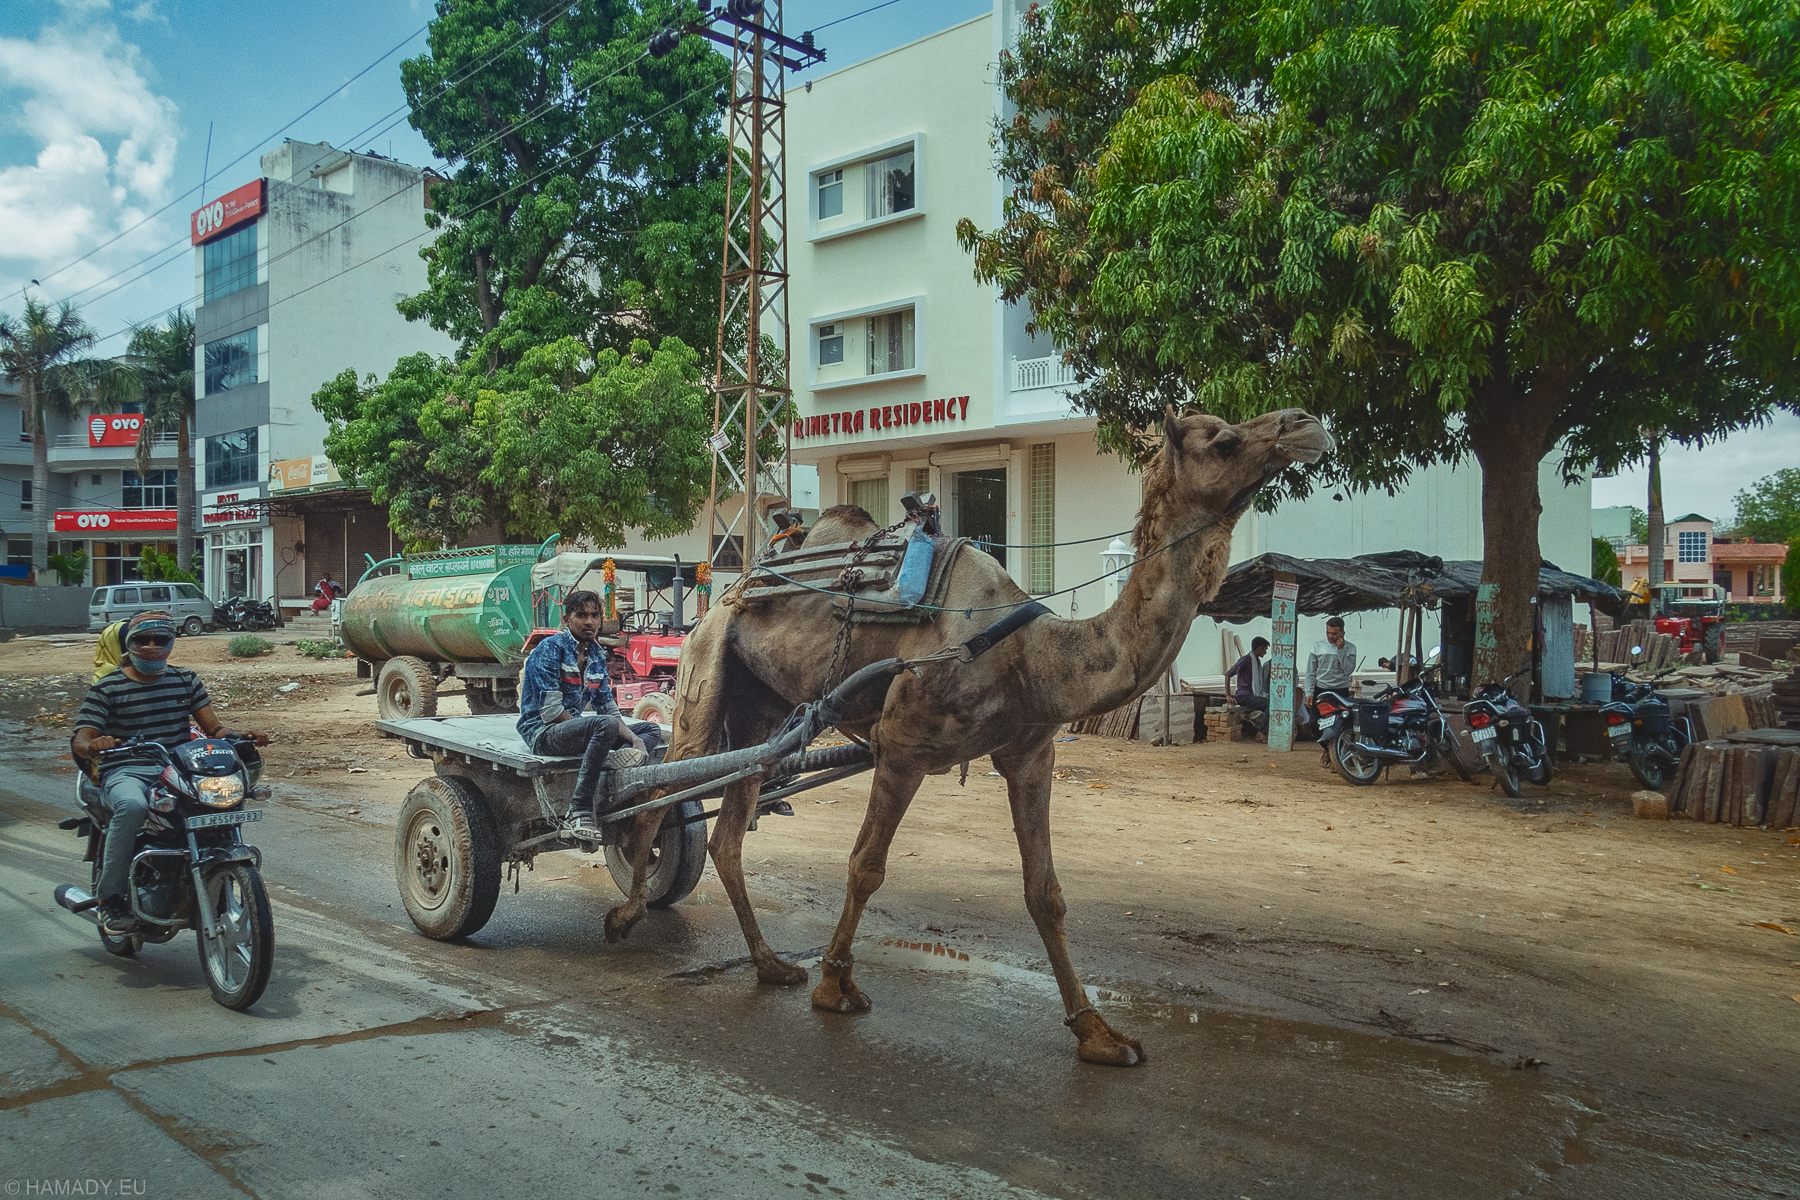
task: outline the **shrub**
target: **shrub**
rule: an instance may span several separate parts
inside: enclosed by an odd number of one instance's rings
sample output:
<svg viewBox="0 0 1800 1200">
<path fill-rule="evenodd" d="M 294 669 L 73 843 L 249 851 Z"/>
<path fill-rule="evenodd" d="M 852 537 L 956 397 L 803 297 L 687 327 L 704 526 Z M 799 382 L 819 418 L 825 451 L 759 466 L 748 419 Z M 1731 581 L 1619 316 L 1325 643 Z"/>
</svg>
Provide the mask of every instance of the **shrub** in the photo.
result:
<svg viewBox="0 0 1800 1200">
<path fill-rule="evenodd" d="M 85 574 L 87 563 L 87 555 L 85 551 L 77 550 L 71 553 L 55 553 L 48 556 L 48 565 L 58 575 L 60 583 L 64 586 L 80 585 Z"/>
<path fill-rule="evenodd" d="M 235 657 L 253 657 L 272 652 L 275 646 L 266 639 L 253 635 L 245 634 L 233 638 L 228 644 L 228 653 Z"/>
<path fill-rule="evenodd" d="M 299 639 L 294 644 L 298 651 L 304 656 L 315 659 L 337 658 L 345 656 L 349 653 L 342 643 L 333 639 Z"/>
</svg>

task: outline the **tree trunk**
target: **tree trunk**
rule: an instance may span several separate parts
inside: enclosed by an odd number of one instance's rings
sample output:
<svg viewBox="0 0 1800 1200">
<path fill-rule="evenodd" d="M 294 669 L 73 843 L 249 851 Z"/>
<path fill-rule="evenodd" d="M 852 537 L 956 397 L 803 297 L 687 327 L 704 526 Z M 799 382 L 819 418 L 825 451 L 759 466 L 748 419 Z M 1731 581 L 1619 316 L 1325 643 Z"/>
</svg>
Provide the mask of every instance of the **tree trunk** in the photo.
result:
<svg viewBox="0 0 1800 1200">
<path fill-rule="evenodd" d="M 1518 396 L 1501 383 L 1487 392 L 1480 412 L 1469 414 L 1470 442 L 1482 469 L 1483 565 L 1481 583 L 1497 585 L 1491 643 L 1477 641 L 1472 684 L 1500 682 L 1521 699 L 1529 693 L 1534 606 L 1540 570 L 1539 521 L 1542 510 L 1538 473 L 1553 418 L 1567 389 L 1553 379 L 1543 379 L 1529 396 Z"/>
<path fill-rule="evenodd" d="M 38 586 L 50 586 L 49 541 L 52 501 L 49 484 L 47 432 L 45 428 L 45 416 L 34 395 L 28 394 L 23 398 L 28 406 L 36 409 L 32 439 L 33 463 L 32 558 Z"/>
<path fill-rule="evenodd" d="M 1653 614 L 1658 598 L 1654 589 L 1665 581 L 1663 548 L 1666 539 L 1660 467 L 1659 438 L 1653 434 L 1650 441 L 1648 490 L 1647 579 L 1652 590 L 1650 598 Z"/>
<path fill-rule="evenodd" d="M 193 567 L 197 496 L 195 491 L 194 466 L 190 433 L 189 414 L 184 406 L 178 421 L 177 500 L 177 539 L 176 562 L 178 567 L 189 570 Z"/>
</svg>

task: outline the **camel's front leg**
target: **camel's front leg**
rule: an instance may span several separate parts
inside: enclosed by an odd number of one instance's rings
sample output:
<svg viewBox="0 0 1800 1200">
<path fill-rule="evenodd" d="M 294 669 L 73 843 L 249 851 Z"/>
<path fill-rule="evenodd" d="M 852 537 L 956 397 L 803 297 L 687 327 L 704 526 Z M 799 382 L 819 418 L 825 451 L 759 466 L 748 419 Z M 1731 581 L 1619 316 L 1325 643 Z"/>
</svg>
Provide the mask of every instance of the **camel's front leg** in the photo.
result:
<svg viewBox="0 0 1800 1200">
<path fill-rule="evenodd" d="M 627 901 L 609 911 L 605 919 L 605 930 L 608 943 L 622 940 L 647 911 L 645 896 L 648 862 L 667 809 L 659 808 L 638 814 L 632 821 L 623 848 L 633 868 L 632 884 Z"/>
<path fill-rule="evenodd" d="M 1054 755 L 1052 743 L 1047 739 L 1041 744 L 1017 751 L 993 754 L 993 761 L 1007 782 L 1010 806 L 1022 858 L 1026 903 L 1044 944 L 1056 978 L 1067 1015 L 1065 1023 L 1078 1038 L 1078 1056 L 1082 1061 L 1104 1065 L 1135 1066 L 1147 1060 L 1140 1042 L 1117 1034 L 1089 1003 L 1070 956 L 1064 930 L 1065 906 L 1053 864 L 1049 817 Z"/>
<path fill-rule="evenodd" d="M 742 843 L 760 794 L 761 776 L 728 784 L 709 844 L 709 850 L 721 882 L 732 902 L 760 982 L 792 986 L 806 981 L 808 973 L 805 968 L 780 959 L 763 938 L 745 885 L 742 867 Z"/>
<path fill-rule="evenodd" d="M 822 979 L 812 995 L 813 1006 L 825 1012 L 847 1013 L 869 1010 L 873 1002 L 854 984 L 852 947 L 862 912 L 870 896 L 882 885 L 890 843 L 924 776 L 916 771 L 901 772 L 883 764 L 876 767 L 868 809 L 850 860 L 847 894 L 842 913 L 821 968 Z"/>
</svg>

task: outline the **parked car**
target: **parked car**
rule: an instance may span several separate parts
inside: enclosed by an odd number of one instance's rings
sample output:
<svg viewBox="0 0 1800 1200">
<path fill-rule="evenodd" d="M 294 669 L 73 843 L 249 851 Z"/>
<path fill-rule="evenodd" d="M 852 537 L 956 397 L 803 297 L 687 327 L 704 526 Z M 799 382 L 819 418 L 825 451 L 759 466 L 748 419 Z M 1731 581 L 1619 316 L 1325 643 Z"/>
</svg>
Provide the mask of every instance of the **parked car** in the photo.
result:
<svg viewBox="0 0 1800 1200">
<path fill-rule="evenodd" d="M 191 636 L 201 633 L 213 620 L 214 606 L 197 585 L 186 583 L 161 583 L 140 582 L 96 588 L 90 600 L 90 632 L 101 632 L 107 625 L 141 611 L 162 610 L 172 613 L 179 634 Z"/>
</svg>

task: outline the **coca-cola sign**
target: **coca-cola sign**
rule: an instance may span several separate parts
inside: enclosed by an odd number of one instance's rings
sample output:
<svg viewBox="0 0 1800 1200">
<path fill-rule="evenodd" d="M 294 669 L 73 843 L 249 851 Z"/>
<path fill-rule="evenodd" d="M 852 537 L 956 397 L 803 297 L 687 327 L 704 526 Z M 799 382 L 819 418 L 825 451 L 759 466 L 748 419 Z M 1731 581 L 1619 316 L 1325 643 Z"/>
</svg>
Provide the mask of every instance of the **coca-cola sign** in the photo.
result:
<svg viewBox="0 0 1800 1200">
<path fill-rule="evenodd" d="M 197 245 L 260 215 L 264 207 L 264 181 L 260 178 L 219 197 L 191 214 L 191 243 Z"/>
</svg>

